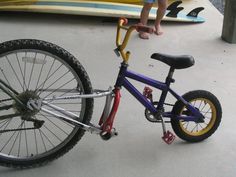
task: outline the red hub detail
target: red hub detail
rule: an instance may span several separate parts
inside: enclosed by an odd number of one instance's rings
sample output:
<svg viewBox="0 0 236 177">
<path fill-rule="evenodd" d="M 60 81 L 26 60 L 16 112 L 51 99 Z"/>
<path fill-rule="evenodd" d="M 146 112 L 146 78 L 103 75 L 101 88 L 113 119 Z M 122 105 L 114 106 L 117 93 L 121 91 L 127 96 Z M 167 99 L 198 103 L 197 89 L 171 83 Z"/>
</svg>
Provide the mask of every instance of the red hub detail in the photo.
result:
<svg viewBox="0 0 236 177">
<path fill-rule="evenodd" d="M 175 135 L 169 131 L 168 131 L 166 132 L 165 132 L 163 137 L 161 138 L 166 142 L 164 143 L 170 144 L 174 141 L 175 137 Z"/>
</svg>

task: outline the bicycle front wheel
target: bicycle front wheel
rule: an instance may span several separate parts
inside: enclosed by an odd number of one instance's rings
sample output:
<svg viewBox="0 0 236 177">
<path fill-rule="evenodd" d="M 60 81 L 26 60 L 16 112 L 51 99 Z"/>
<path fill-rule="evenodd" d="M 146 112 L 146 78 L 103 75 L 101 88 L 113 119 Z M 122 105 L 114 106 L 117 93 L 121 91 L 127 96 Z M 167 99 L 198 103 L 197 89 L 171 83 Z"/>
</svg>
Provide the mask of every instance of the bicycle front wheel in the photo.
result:
<svg viewBox="0 0 236 177">
<path fill-rule="evenodd" d="M 88 76 L 82 65 L 70 53 L 56 45 L 44 41 L 36 40 L 14 40 L 0 44 L 0 79 L 9 86 L 16 91 L 16 97 L 26 104 L 29 99 L 42 99 L 56 96 L 69 96 L 76 93 L 84 94 L 88 94 L 92 93 L 92 87 Z M 38 111 L 30 116 L 31 119 L 43 121 L 43 125 L 39 128 L 35 128 L 34 121 L 29 121 L 23 118 L 22 115 L 6 118 L 3 116 L 12 115 L 22 112 L 18 104 L 7 94 L 1 90 L 0 93 L 0 107 L 8 109 L 0 109 L 0 164 L 4 166 L 26 168 L 41 165 L 53 160 L 61 156 L 71 149 L 80 139 L 83 135 L 85 131 L 80 128 L 58 119 L 42 111 Z M 49 103 L 56 105 L 77 115 L 77 120 L 88 124 L 92 116 L 93 104 L 93 99 L 76 99 L 72 100 L 68 99 L 66 100 L 53 100 Z M 52 108 L 44 107 L 49 110 Z"/>
</svg>

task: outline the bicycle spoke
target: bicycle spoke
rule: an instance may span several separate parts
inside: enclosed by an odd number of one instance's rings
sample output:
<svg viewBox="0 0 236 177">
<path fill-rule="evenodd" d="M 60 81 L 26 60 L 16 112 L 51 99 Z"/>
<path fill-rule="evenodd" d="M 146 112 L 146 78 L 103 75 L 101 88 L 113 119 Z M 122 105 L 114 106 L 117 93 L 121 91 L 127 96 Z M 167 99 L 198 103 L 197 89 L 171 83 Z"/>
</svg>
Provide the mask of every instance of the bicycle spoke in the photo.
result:
<svg viewBox="0 0 236 177">
<path fill-rule="evenodd" d="M 4 72 L 2 68 L 0 70 L 2 72 L 3 76 L 5 79 L 8 85 L 11 87 L 11 85 Z"/>
<path fill-rule="evenodd" d="M 36 136 L 36 131 L 35 133 L 36 130 L 34 128 L 34 134 L 35 142 L 36 152 L 38 156 L 38 144 Z"/>
<path fill-rule="evenodd" d="M 25 140 L 26 148 L 27 156 L 29 156 L 28 142 L 27 133 L 26 135 L 26 130 L 24 130 L 25 134 Z M 24 121 L 24 128 L 26 128 L 25 123 Z"/>
<path fill-rule="evenodd" d="M 54 148 L 55 146 L 48 138 L 43 132 L 40 128 L 39 130 L 47 140 Z"/>
<path fill-rule="evenodd" d="M 188 129 L 189 123 L 190 122 L 187 122 L 186 129 Z"/>
<path fill-rule="evenodd" d="M 40 84 L 36 90 L 39 90 L 39 88 L 43 89 L 45 84 L 47 81 L 50 73 L 55 62 L 55 59 L 53 59 L 53 61 L 48 72 L 47 73 L 46 79 L 45 79 L 43 83 Z M 39 93 L 41 93 L 40 91 Z"/>
<path fill-rule="evenodd" d="M 196 126 L 191 130 L 191 134 L 197 126 L 197 123 Z"/>
<path fill-rule="evenodd" d="M 49 89 L 50 87 L 56 83 L 63 77 L 70 72 L 68 71 L 65 73 L 61 75 L 63 76 L 61 76 L 57 79 L 51 84 L 48 86 L 47 87 L 45 90 Z M 41 93 L 38 95 L 41 95 L 42 91 Z M 72 80 L 73 80 L 73 79 L 72 78 Z M 60 88 L 61 88 L 61 87 L 60 86 Z"/>
<path fill-rule="evenodd" d="M 31 78 L 32 80 L 32 75 L 34 68 L 36 59 L 37 53 L 35 53 L 34 61 L 32 66 L 29 80 L 28 84 L 28 88 L 30 88 Z"/>
<path fill-rule="evenodd" d="M 47 152 L 47 150 L 46 145 L 41 132 L 40 129 L 38 130 L 42 141 L 44 146 L 45 152 Z"/>
<path fill-rule="evenodd" d="M 17 54 L 18 53 L 15 53 L 17 61 L 20 71 L 23 81 L 23 90 L 24 92 L 26 87 L 27 88 L 25 81 L 25 80 L 22 69 L 20 65 L 19 58 Z"/>
<path fill-rule="evenodd" d="M 203 102 L 203 100 L 201 100 L 199 105 L 198 107 L 199 111 Z"/>
<path fill-rule="evenodd" d="M 15 75 L 15 76 L 17 79 L 22 89 L 23 90 L 24 90 L 23 87 L 22 83 L 21 83 L 19 78 L 12 65 L 9 60 L 7 56 L 6 57 L 6 58 L 11 68 Z"/>
<path fill-rule="evenodd" d="M 5 125 L 6 125 L 3 130 L 3 131 L 6 130 L 12 120 L 13 119 L 9 119 L 6 123 L 7 124 L 2 125 L 0 128 L 0 129 Z M 3 133 L 0 133 L 0 137 L 1 137 Z"/>
<path fill-rule="evenodd" d="M 5 144 L 0 151 L 1 153 L 2 151 L 8 144 L 17 131 L 15 131 L 10 137 L 6 143 Z M 17 127 L 20 128 L 20 125 Z"/>
<path fill-rule="evenodd" d="M 200 111 L 202 112 L 205 108 L 207 104 L 206 103 Z"/>
<path fill-rule="evenodd" d="M 18 150 L 17 156 L 19 157 L 20 152 L 21 148 L 21 139 L 22 131 L 20 131 L 20 135 L 19 139 Z M 24 124 L 24 121 L 22 121 L 22 124 Z"/>
<path fill-rule="evenodd" d="M 206 116 L 206 114 L 211 113 L 210 110 L 211 112 L 211 107 L 206 111 L 207 112 L 203 115 Z"/>
<path fill-rule="evenodd" d="M 42 71 L 45 65 L 46 64 L 42 64 L 39 74 L 37 82 L 35 89 L 36 90 L 37 90 L 40 78 L 41 78 Z M 47 56 L 46 54 L 44 57 L 43 63 L 45 63 Z"/>
<path fill-rule="evenodd" d="M 63 141 L 53 132 L 44 124 L 43 127 L 47 129 L 53 136 L 54 134 L 54 138 L 55 137 L 61 142 Z"/>
<path fill-rule="evenodd" d="M 72 128 L 73 128 L 75 127 L 71 124 L 63 120 L 59 120 L 62 122 L 66 124 Z M 47 115 L 43 114 L 46 116 L 49 118 L 51 117 L 54 118 L 56 117 L 49 114 Z"/>
<path fill-rule="evenodd" d="M 50 95 L 54 93 L 61 88 L 68 84 L 72 81 L 74 80 L 74 78 L 70 80 L 59 87 L 49 94 L 43 97 L 43 99 L 44 99 Z"/>
<path fill-rule="evenodd" d="M 204 129 L 202 125 L 200 123 L 199 126 L 203 129 Z"/>
<path fill-rule="evenodd" d="M 10 155 L 15 144 L 18 137 L 20 133 L 20 131 L 18 131 L 18 132 L 15 139 L 9 152 L 8 155 Z M 21 128 L 23 124 L 23 122 L 22 122 L 18 128 Z"/>
<path fill-rule="evenodd" d="M 49 119 L 44 115 L 41 113 L 39 114 L 44 117 L 46 119 L 52 124 L 60 130 L 67 135 L 68 135 L 70 134 L 66 132 L 61 128 L 57 125 L 55 124 L 57 123 L 55 123 Z"/>
<path fill-rule="evenodd" d="M 24 61 L 24 73 L 23 77 L 25 81 L 26 72 L 26 68 L 27 70 L 26 65 L 26 61 Z M 25 59 L 27 55 L 27 52 L 25 52 Z M 26 85 L 26 90 L 28 90 L 27 86 Z"/>
<path fill-rule="evenodd" d="M 62 93 L 64 94 L 62 94 L 57 97 L 61 97 L 72 92 L 74 92 L 74 89 L 77 89 L 75 88 L 70 90 L 67 90 L 69 91 Z M 78 103 L 67 103 L 69 102 L 61 103 L 52 103 L 55 104 L 66 104 L 64 105 L 69 104 L 82 104 L 82 101 Z M 55 100 L 51 100 L 51 101 L 48 102 L 50 103 L 54 101 Z M 59 90 L 58 88 L 57 91 Z M 54 92 L 55 94 L 55 91 Z"/>
<path fill-rule="evenodd" d="M 8 119 L 4 119 L 6 120 L 2 120 L 0 123 L 0 124 L 4 123 L 3 125 L 4 127 L 4 124 L 8 121 L 10 120 Z M 1 128 L 3 126 L 0 126 L 0 130 Z"/>
</svg>

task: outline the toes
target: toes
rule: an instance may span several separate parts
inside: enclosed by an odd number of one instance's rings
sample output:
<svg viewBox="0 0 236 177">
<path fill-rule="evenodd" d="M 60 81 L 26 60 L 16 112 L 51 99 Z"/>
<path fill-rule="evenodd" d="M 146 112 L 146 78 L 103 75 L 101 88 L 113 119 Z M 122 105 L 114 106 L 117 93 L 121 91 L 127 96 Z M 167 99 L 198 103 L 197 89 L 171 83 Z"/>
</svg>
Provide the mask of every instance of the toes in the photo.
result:
<svg viewBox="0 0 236 177">
<path fill-rule="evenodd" d="M 139 33 L 139 37 L 142 39 L 149 39 L 149 37 L 147 33 Z"/>
</svg>

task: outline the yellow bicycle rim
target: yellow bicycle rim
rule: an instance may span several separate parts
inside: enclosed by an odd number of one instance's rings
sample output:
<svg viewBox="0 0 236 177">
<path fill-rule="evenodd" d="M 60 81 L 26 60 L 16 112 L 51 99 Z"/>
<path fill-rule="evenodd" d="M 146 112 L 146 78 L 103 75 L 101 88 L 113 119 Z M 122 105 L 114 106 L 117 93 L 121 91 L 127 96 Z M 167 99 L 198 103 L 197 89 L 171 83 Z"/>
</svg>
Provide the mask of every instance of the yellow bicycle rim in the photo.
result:
<svg viewBox="0 0 236 177">
<path fill-rule="evenodd" d="M 210 131 L 214 125 L 216 121 L 216 109 L 212 102 L 210 100 L 203 98 L 196 98 L 198 99 L 191 100 L 190 103 L 195 107 L 205 116 L 204 123 L 188 122 L 187 122 L 180 120 L 180 126 L 183 131 L 187 134 L 193 136 L 200 136 Z M 182 115 L 185 110 L 186 112 L 186 108 L 184 107 L 180 115 Z"/>
</svg>

